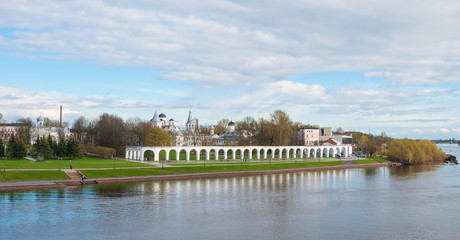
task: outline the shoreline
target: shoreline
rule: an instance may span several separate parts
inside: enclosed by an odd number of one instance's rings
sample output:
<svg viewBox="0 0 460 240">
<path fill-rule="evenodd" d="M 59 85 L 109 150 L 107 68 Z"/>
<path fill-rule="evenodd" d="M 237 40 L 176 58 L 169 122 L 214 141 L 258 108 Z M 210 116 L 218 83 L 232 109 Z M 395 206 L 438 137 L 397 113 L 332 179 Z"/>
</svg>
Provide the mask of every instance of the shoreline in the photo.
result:
<svg viewBox="0 0 460 240">
<path fill-rule="evenodd" d="M 306 172 L 330 170 L 335 170 L 357 168 L 369 168 L 391 166 L 387 163 L 372 163 L 370 164 L 365 164 L 343 165 L 318 167 L 296 168 L 285 169 L 265 170 L 241 171 L 223 172 L 201 173 L 174 174 L 166 175 L 130 176 L 132 177 L 116 177 L 102 178 L 86 179 L 82 185 L 82 181 L 76 180 L 59 180 L 12 182 L 0 183 L 0 192 L 11 192 L 29 190 L 37 190 L 46 189 L 63 188 L 69 186 L 77 186 L 89 184 L 107 184 L 114 183 L 135 182 L 158 181 L 171 181 L 197 179 L 205 179 L 227 177 L 252 176 L 288 173 Z"/>
</svg>

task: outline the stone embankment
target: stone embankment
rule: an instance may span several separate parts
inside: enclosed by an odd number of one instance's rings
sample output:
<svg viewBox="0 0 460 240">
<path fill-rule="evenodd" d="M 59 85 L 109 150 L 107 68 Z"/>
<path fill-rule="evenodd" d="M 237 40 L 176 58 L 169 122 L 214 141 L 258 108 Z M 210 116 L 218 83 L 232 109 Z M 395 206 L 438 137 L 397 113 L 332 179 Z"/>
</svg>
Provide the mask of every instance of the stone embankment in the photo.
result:
<svg viewBox="0 0 460 240">
<path fill-rule="evenodd" d="M 132 182 L 156 181 L 179 180 L 202 179 L 228 177 L 249 176 L 288 173 L 306 172 L 315 171 L 333 170 L 353 168 L 369 168 L 390 166 L 390 163 L 373 163 L 371 164 L 364 164 L 344 165 L 320 167 L 298 168 L 287 169 L 267 170 L 246 171 L 224 172 L 202 173 L 179 174 L 163 175 L 136 176 L 130 177 L 121 177 L 105 178 L 87 179 L 83 181 L 80 179 L 41 181 L 13 182 L 0 183 L 0 192 L 8 192 L 24 190 L 59 188 L 70 186 L 77 186 L 85 184 L 96 184 L 111 183 Z"/>
</svg>

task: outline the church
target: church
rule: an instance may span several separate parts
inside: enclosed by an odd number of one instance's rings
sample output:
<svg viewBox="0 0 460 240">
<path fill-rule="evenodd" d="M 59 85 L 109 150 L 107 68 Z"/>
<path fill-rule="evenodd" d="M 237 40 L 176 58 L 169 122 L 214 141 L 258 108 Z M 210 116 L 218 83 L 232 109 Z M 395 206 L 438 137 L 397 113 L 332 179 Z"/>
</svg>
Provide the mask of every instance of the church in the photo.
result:
<svg viewBox="0 0 460 240">
<path fill-rule="evenodd" d="M 185 125 L 185 129 L 183 130 L 176 126 L 176 122 L 172 118 L 168 120 L 168 119 L 164 113 L 158 114 L 156 110 L 155 113 L 150 122 L 153 126 L 158 127 L 164 130 L 169 133 L 172 137 L 172 146 L 208 146 L 212 144 L 211 135 L 205 134 L 201 134 L 198 123 L 198 119 L 192 117 L 190 110 L 187 121 Z"/>
<path fill-rule="evenodd" d="M 45 126 L 44 118 L 40 115 L 36 120 L 36 123 L 30 129 L 30 141 L 32 145 L 35 143 L 38 137 L 43 138 L 48 138 L 48 136 L 51 136 L 51 138 L 58 143 L 60 134 L 62 134 L 63 139 L 68 139 L 71 135 L 71 131 L 67 128 L 51 127 Z"/>
</svg>

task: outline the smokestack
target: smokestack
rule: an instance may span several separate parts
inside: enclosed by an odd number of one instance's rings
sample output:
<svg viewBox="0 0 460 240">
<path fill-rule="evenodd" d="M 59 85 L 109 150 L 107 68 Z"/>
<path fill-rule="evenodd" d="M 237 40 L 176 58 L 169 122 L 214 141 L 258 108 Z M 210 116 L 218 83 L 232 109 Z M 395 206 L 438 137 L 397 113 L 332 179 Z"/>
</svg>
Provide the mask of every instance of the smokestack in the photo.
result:
<svg viewBox="0 0 460 240">
<path fill-rule="evenodd" d="M 59 125 L 62 130 L 62 104 L 60 107 L 60 125 Z"/>
</svg>

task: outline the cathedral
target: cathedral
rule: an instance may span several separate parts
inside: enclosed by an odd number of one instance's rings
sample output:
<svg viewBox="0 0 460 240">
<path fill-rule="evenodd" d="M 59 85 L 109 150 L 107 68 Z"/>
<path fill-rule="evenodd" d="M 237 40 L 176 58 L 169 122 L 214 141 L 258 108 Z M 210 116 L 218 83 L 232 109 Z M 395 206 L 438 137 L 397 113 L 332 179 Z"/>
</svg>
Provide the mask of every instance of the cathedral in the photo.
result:
<svg viewBox="0 0 460 240">
<path fill-rule="evenodd" d="M 190 110 L 187 121 L 185 125 L 185 129 L 182 130 L 177 127 L 175 122 L 172 118 L 168 120 L 168 119 L 164 113 L 158 114 L 156 110 L 153 117 L 150 121 L 153 126 L 158 127 L 164 130 L 169 133 L 172 137 L 172 146 L 206 146 L 211 145 L 212 142 L 211 135 L 207 134 L 201 134 L 198 123 L 198 119 L 192 117 Z"/>
<path fill-rule="evenodd" d="M 59 141 L 59 136 L 61 132 L 63 139 L 68 139 L 71 135 L 70 129 L 66 128 L 61 129 L 57 127 L 49 127 L 45 126 L 44 119 L 41 115 L 37 118 L 35 126 L 32 126 L 30 130 L 30 141 L 32 145 L 34 144 L 38 137 L 43 138 L 48 138 L 50 135 L 52 139 L 57 142 Z"/>
</svg>

